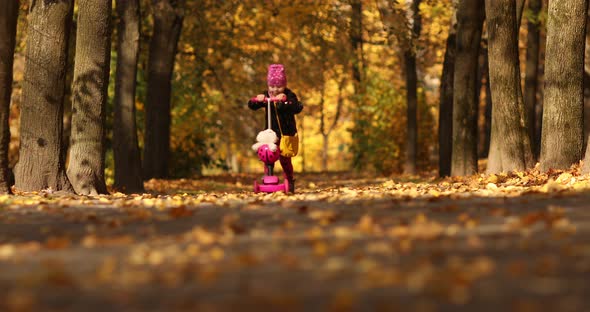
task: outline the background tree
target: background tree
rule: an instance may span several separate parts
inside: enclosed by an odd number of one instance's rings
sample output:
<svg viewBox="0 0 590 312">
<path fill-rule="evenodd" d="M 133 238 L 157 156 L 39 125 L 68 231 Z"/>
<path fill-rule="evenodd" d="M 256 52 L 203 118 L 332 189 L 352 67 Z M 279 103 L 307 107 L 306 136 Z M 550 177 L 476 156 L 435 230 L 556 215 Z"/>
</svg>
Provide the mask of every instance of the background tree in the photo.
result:
<svg viewBox="0 0 590 312">
<path fill-rule="evenodd" d="M 107 192 L 104 176 L 105 160 L 105 136 L 104 132 L 106 103 L 109 78 L 111 37 L 111 16 L 112 4 L 110 0 L 79 0 L 78 9 L 75 61 L 73 84 L 72 119 L 72 129 L 70 143 L 70 158 L 67 173 L 74 189 L 78 194 L 89 195 L 103 194 Z"/>
<path fill-rule="evenodd" d="M 540 133 L 537 133 L 537 120 L 536 116 L 537 106 L 537 97 L 539 74 L 540 33 L 540 26 L 541 0 L 529 0 L 528 4 L 529 12 L 527 15 L 527 33 L 525 73 L 524 96 L 524 100 L 528 115 L 528 121 L 529 137 L 534 156 L 537 158 L 539 154 Z"/>
<path fill-rule="evenodd" d="M 183 0 L 152 0 L 152 11 L 154 26 L 149 49 L 148 72 L 148 82 L 146 110 L 143 163 L 143 179 L 158 178 L 164 178 L 168 176 L 168 165 L 170 153 L 171 95 L 171 82 L 178 41 L 181 31 L 185 5 Z"/>
<path fill-rule="evenodd" d="M 517 17 L 516 24 L 517 34 L 520 27 L 522 18 L 524 11 L 526 1 L 524 0 L 517 0 L 516 3 L 516 19 Z"/>
<path fill-rule="evenodd" d="M 488 45 L 490 85 L 493 103 L 492 108 L 492 121 L 491 138 L 487 172 L 491 173 L 506 172 L 514 170 L 522 170 L 533 165 L 533 159 L 527 129 L 525 110 L 520 85 L 520 75 L 518 53 L 517 21 L 516 2 L 509 0 L 495 0 L 485 2 L 488 36 Z"/>
<path fill-rule="evenodd" d="M 0 4 L 0 193 L 5 194 L 10 193 L 10 175 L 8 163 L 8 148 L 10 140 L 9 115 L 13 77 L 13 64 L 16 39 L 16 34 L 19 5 L 19 1 L 5 1 Z"/>
<path fill-rule="evenodd" d="M 480 64 L 479 84 L 478 91 L 482 88 L 485 99 L 483 105 L 483 125 L 481 125 L 481 130 L 478 135 L 480 142 L 478 143 L 479 147 L 479 158 L 487 158 L 489 153 L 490 144 L 491 126 L 492 103 L 490 87 L 489 70 L 488 44 L 487 34 L 484 27 L 484 33 L 482 34 L 482 38 L 480 56 L 481 61 Z M 481 93 L 478 98 L 481 100 Z M 479 111 L 477 115 L 481 115 Z"/>
<path fill-rule="evenodd" d="M 363 55 L 363 39 L 362 35 L 363 23 L 362 10 L 363 6 L 361 0 L 350 0 L 351 12 L 350 21 L 349 36 L 351 51 L 350 63 L 352 74 L 352 78 L 354 89 L 354 95 L 353 97 L 355 117 L 355 125 L 352 131 L 353 146 L 354 157 L 353 166 L 359 168 L 363 166 L 366 161 L 367 156 L 365 154 L 366 150 L 363 141 L 357 134 L 362 133 L 362 129 L 364 124 L 361 120 L 362 111 L 361 107 L 362 103 L 362 95 L 364 94 L 363 69 L 364 56 Z"/>
<path fill-rule="evenodd" d="M 451 172 L 452 139 L 453 137 L 452 127 L 453 123 L 453 98 L 454 76 L 456 48 L 456 27 L 457 29 L 456 12 L 449 27 L 449 31 L 446 43 L 445 53 L 441 78 L 439 113 L 439 125 L 438 129 L 439 145 L 439 177 L 449 176 Z M 455 6 L 457 1 L 454 1 Z"/>
<path fill-rule="evenodd" d="M 479 90 L 477 90 L 479 53 L 484 16 L 483 0 L 461 0 L 458 5 L 457 12 L 457 34 L 453 94 L 453 123 L 452 128 L 453 136 L 451 162 L 451 175 L 469 175 L 477 172 L 477 106 L 479 102 Z"/>
<path fill-rule="evenodd" d="M 376 2 L 362 0 L 360 14 L 362 25 L 357 35 L 363 48 L 354 53 L 350 35 L 353 16 L 351 0 L 306 3 L 271 0 L 218 1 L 204 0 L 186 2 L 186 11 L 192 13 L 184 17 L 171 82 L 170 135 L 170 156 L 167 160 L 170 177 L 192 177 L 229 170 L 236 172 L 259 171 L 258 161 L 250 154 L 250 145 L 261 125 L 261 115 L 244 110 L 244 100 L 264 89 L 266 68 L 270 62 L 282 62 L 288 67 L 289 87 L 296 91 L 306 106 L 305 114 L 297 116 L 304 147 L 301 157 L 294 158 L 295 170 L 301 170 L 304 157 L 308 159 L 306 169 L 314 171 L 322 170 L 323 140 L 321 125 L 322 112 L 329 122 L 324 123 L 327 130 L 337 111 L 339 82 L 343 79 L 340 116 L 330 136 L 327 153 L 329 170 L 348 170 L 358 150 L 364 155 L 362 166 L 378 175 L 402 172 L 405 159 L 406 99 L 403 54 L 406 49 L 409 31 L 408 2 L 380 1 L 386 5 L 393 16 L 385 29 Z M 422 1 L 420 7 L 423 26 L 418 41 L 417 75 L 421 85 L 418 94 L 418 140 L 417 162 L 421 169 L 432 169 L 436 161 L 436 122 L 440 71 L 451 12 L 449 2 Z M 141 32 L 147 40 L 142 38 L 138 66 L 136 92 L 137 136 L 140 149 L 144 147 L 146 110 L 149 92 L 160 92 L 148 86 L 148 52 L 153 26 L 151 0 L 142 0 Z M 17 125 L 22 75 L 24 43 L 19 41 L 15 63 L 14 122 L 10 125 Z M 360 62 L 361 92 L 355 93 L 351 58 L 358 53 Z M 106 150 L 107 184 L 112 183 L 113 154 Z M 113 118 L 108 114 L 107 119 L 107 145 L 115 141 L 112 136 Z M 114 102 L 116 77 L 113 72 L 109 89 L 109 104 Z M 11 129 L 15 135 L 10 147 L 12 152 L 18 150 L 18 131 Z M 319 109 L 322 92 L 325 98 L 323 111 Z M 325 56 L 319 57 L 321 51 L 325 51 Z"/>
<path fill-rule="evenodd" d="M 118 14 L 117 35 L 117 56 L 115 90 L 114 113 L 113 142 L 113 150 L 115 166 L 115 178 L 114 185 L 115 189 L 129 193 L 140 192 L 144 191 L 141 169 L 141 161 L 137 135 L 135 102 L 137 69 L 139 54 L 140 26 L 140 4 L 138 0 L 128 0 L 117 3 L 116 9 Z"/>
<path fill-rule="evenodd" d="M 65 172 L 65 162 L 61 153 L 64 86 L 68 43 L 72 13 L 72 1 L 62 0 L 52 1 L 32 1 L 29 10 L 29 27 L 27 36 L 22 101 L 20 119 L 20 141 L 19 160 L 15 168 L 15 188 L 24 191 L 36 191 L 49 188 L 56 190 L 73 191 Z"/>
<path fill-rule="evenodd" d="M 323 148 L 322 163 L 322 167 L 324 171 L 328 171 L 328 161 L 329 139 L 330 135 L 335 128 L 338 122 L 344 102 L 343 91 L 346 81 L 344 78 L 339 82 L 338 89 L 338 94 L 335 100 L 337 104 L 336 105 L 336 111 L 330 125 L 326 125 L 329 123 L 327 114 L 327 110 L 325 106 L 325 92 L 322 92 L 319 108 L 320 116 L 320 132 L 323 138 Z"/>
<path fill-rule="evenodd" d="M 410 21 L 411 27 L 410 38 L 408 48 L 404 53 L 404 57 L 406 84 L 407 114 L 407 128 L 406 159 L 404 169 L 404 173 L 416 174 L 417 147 L 418 141 L 418 135 L 417 112 L 418 108 L 417 89 L 418 80 L 416 70 L 416 51 L 417 49 L 416 40 L 419 36 L 422 27 L 419 7 L 421 0 L 413 0 L 411 6 L 409 14 L 411 15 Z"/>
<path fill-rule="evenodd" d="M 583 150 L 584 135 L 583 124 L 584 86 L 584 48 L 588 1 L 558 0 L 551 0 L 548 9 L 546 56 L 545 67 L 545 83 L 543 113 L 543 121 L 540 162 L 541 170 L 556 169 L 566 169 L 581 159 Z"/>
</svg>

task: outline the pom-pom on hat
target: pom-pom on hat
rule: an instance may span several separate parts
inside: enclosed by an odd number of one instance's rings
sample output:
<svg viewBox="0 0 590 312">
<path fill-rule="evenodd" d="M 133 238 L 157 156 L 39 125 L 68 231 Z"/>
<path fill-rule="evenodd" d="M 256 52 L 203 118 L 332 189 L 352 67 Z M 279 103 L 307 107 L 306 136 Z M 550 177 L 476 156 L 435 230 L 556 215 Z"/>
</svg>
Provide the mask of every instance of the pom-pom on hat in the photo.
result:
<svg viewBox="0 0 590 312">
<path fill-rule="evenodd" d="M 271 64 L 268 68 L 267 82 L 269 86 L 286 86 L 287 82 L 284 65 L 280 64 Z"/>
</svg>

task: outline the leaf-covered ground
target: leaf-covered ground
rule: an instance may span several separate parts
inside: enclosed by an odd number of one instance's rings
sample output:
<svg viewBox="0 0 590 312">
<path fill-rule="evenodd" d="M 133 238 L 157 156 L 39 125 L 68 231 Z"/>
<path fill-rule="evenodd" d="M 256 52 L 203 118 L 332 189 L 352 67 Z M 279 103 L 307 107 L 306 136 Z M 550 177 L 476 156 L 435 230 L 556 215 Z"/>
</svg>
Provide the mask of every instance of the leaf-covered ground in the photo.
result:
<svg viewBox="0 0 590 312">
<path fill-rule="evenodd" d="M 542 174 L 536 171 L 438 180 L 418 177 L 361 177 L 344 174 L 302 174 L 298 176 L 296 195 L 251 193 L 253 176 L 242 175 L 209 177 L 198 180 L 148 181 L 149 194 L 86 197 L 47 192 L 0 197 L 0 310 L 5 311 L 296 311 L 374 311 L 590 311 L 590 177 L 581 176 L 575 169 Z"/>
</svg>

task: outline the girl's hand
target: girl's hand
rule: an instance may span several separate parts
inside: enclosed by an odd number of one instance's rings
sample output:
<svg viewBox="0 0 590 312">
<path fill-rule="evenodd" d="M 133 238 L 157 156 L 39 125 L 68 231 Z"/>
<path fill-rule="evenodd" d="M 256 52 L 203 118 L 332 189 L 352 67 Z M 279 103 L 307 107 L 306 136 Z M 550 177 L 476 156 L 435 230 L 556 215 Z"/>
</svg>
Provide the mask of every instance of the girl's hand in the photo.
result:
<svg viewBox="0 0 590 312">
<path fill-rule="evenodd" d="M 264 102 L 265 97 L 264 94 L 259 94 L 256 96 L 256 100 L 259 102 Z"/>
<path fill-rule="evenodd" d="M 287 97 L 286 96 L 284 93 L 281 93 L 276 96 L 276 97 L 282 101 L 285 101 Z"/>
</svg>

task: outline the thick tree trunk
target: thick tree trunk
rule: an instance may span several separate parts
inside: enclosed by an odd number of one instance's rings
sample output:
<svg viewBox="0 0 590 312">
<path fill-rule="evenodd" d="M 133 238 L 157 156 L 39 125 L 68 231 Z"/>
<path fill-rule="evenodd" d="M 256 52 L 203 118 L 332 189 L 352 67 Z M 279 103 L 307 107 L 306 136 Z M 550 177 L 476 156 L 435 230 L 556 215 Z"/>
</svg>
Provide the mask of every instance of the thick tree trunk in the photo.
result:
<svg viewBox="0 0 590 312">
<path fill-rule="evenodd" d="M 8 150 L 10 139 L 9 116 L 9 111 L 12 89 L 14 52 L 19 5 L 19 1 L 5 1 L 0 4 L 0 194 L 7 194 L 11 193 L 10 186 L 10 175 L 8 163 Z"/>
<path fill-rule="evenodd" d="M 453 108 L 453 88 L 455 59 L 456 37 L 455 25 L 451 25 L 451 29 L 446 42 L 446 50 L 444 58 L 442 75 L 441 78 L 440 97 L 439 118 L 439 177 L 449 176 L 451 172 L 452 138 Z"/>
<path fill-rule="evenodd" d="M 454 76 L 453 99 L 453 130 L 451 175 L 456 176 L 475 174 L 477 170 L 477 110 L 479 89 L 477 90 L 479 50 L 484 17 L 483 0 L 460 0 L 456 17 L 458 23 L 456 49 L 456 58 Z"/>
<path fill-rule="evenodd" d="M 171 81 L 176 52 L 184 15 L 184 1 L 162 0 L 152 0 L 152 7 L 154 22 L 154 29 L 150 44 L 148 66 L 148 90 L 147 95 L 143 169 L 144 179 L 157 178 L 164 178 L 168 176 L 168 166 L 170 151 L 170 135 Z"/>
<path fill-rule="evenodd" d="M 74 72 L 76 41 L 76 36 L 77 26 L 76 19 L 74 19 L 71 28 L 68 41 L 67 60 L 67 65 L 65 79 L 64 101 L 63 108 L 63 117 L 62 140 L 62 146 L 61 151 L 63 159 L 68 159 L 69 148 L 70 144 L 71 134 L 72 100 L 72 92 Z"/>
<path fill-rule="evenodd" d="M 37 191 L 50 188 L 55 191 L 63 190 L 69 192 L 73 191 L 65 172 L 65 162 L 61 153 L 62 139 L 62 124 L 64 87 L 67 57 L 67 50 L 72 14 L 72 0 L 55 0 L 51 1 L 31 1 L 29 16 L 29 24 L 26 47 L 22 102 L 20 120 L 20 141 L 19 160 L 15 168 L 15 188 L 24 191 Z"/>
<path fill-rule="evenodd" d="M 539 136 L 536 132 L 536 125 L 537 95 L 538 85 L 540 37 L 539 16 L 541 5 L 541 0 L 529 0 L 529 8 L 531 12 L 531 18 L 527 24 L 527 44 L 525 72 L 524 100 L 528 115 L 528 123 L 529 137 L 535 159 L 538 159 L 539 147 Z"/>
<path fill-rule="evenodd" d="M 72 91 L 73 95 L 72 108 L 72 129 L 71 134 L 69 164 L 67 173 L 74 189 L 78 194 L 87 195 L 94 195 L 107 193 L 104 177 L 105 159 L 104 128 L 110 65 L 111 25 L 111 16 L 112 4 L 110 0 L 80 0 L 78 4 L 78 24 L 76 42 L 76 50 L 74 74 Z"/>
<path fill-rule="evenodd" d="M 411 7 L 411 20 L 412 28 L 410 44 L 404 55 L 405 72 L 406 82 L 407 118 L 406 157 L 404 168 L 404 172 L 408 174 L 415 174 L 417 171 L 417 153 L 418 137 L 417 110 L 418 106 L 417 93 L 417 88 L 416 55 L 416 46 L 415 42 L 419 36 L 421 29 L 421 18 L 419 10 L 419 5 L 422 0 L 413 0 Z"/>
<path fill-rule="evenodd" d="M 139 52 L 140 29 L 139 0 L 129 0 L 119 2 L 116 7 L 119 18 L 117 44 L 117 63 L 115 89 L 115 104 L 113 140 L 113 147 L 115 167 L 115 189 L 127 193 L 144 192 L 141 170 L 140 153 L 138 145 L 136 122 L 135 96 L 136 92 L 136 77 Z"/>
<path fill-rule="evenodd" d="M 491 93 L 493 102 L 492 111 L 492 123 L 490 148 L 487 172 L 492 173 L 505 172 L 515 170 L 523 170 L 532 165 L 532 155 L 527 129 L 525 112 L 520 85 L 520 77 L 516 25 L 517 20 L 515 2 L 511 0 L 486 1 L 486 14 L 489 35 L 488 48 Z"/>
<path fill-rule="evenodd" d="M 583 88 L 585 31 L 588 1 L 566 0 L 553 0 L 549 2 L 548 13 L 545 73 L 545 90 L 540 162 L 541 170 L 556 169 L 566 169 L 581 159 L 583 150 L 583 103 L 584 99 Z"/>
<path fill-rule="evenodd" d="M 590 59 L 590 31 L 587 29 L 586 33 L 585 38 L 585 50 L 584 83 L 584 138 L 586 139 L 584 144 L 586 145 L 588 137 L 590 134 L 590 63 L 586 61 Z M 587 28 L 590 21 L 590 3 L 587 18 Z"/>
<path fill-rule="evenodd" d="M 443 64 L 443 69 L 441 77 L 439 113 L 439 127 L 438 131 L 439 141 L 439 176 L 443 177 L 451 175 L 452 140 L 453 108 L 453 101 L 454 73 L 456 58 L 456 43 L 457 21 L 457 12 L 454 10 L 446 43 L 445 54 Z M 453 1 L 455 8 L 457 1 Z"/>
</svg>

